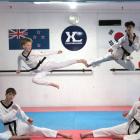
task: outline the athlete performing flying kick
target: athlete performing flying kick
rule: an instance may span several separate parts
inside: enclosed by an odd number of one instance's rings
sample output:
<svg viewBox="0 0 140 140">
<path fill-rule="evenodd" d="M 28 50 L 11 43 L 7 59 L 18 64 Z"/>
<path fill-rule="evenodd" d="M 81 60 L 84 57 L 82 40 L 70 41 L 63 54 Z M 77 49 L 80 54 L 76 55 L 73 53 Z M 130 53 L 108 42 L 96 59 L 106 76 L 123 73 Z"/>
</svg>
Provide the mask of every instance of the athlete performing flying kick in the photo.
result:
<svg viewBox="0 0 140 140">
<path fill-rule="evenodd" d="M 133 63 L 130 58 L 130 55 L 135 51 L 139 51 L 140 47 L 139 37 L 134 33 L 135 23 L 133 21 L 129 21 L 125 23 L 126 33 L 126 35 L 119 39 L 118 42 L 109 49 L 108 52 L 112 53 L 108 55 L 105 55 L 107 56 L 101 58 L 97 60 L 92 62 L 93 63 L 88 64 L 88 67 L 92 66 L 95 67 L 101 64 L 101 63 L 113 60 L 123 67 L 124 68 L 132 71 L 135 70 L 135 67 Z"/>
<path fill-rule="evenodd" d="M 32 81 L 37 84 L 42 85 L 52 86 L 58 88 L 59 90 L 59 85 L 47 81 L 45 75 L 46 77 L 47 73 L 53 70 L 54 70 L 70 66 L 71 65 L 78 63 L 81 63 L 87 66 L 87 61 L 85 59 L 81 59 L 75 60 L 75 59 L 62 62 L 56 63 L 58 62 L 49 62 L 47 59 L 48 56 L 50 55 L 57 54 L 61 54 L 62 52 L 63 51 L 58 51 L 49 53 L 49 54 L 37 52 L 33 52 L 32 49 L 32 40 L 29 38 L 25 38 L 21 40 L 21 45 L 24 50 L 23 51 L 18 57 L 18 68 L 17 73 L 20 73 L 21 67 L 21 61 L 25 61 L 24 62 L 30 69 L 30 71 L 32 71 L 36 72 L 36 74 L 33 78 Z M 44 57 L 41 59 L 36 59 L 39 57 Z"/>
</svg>

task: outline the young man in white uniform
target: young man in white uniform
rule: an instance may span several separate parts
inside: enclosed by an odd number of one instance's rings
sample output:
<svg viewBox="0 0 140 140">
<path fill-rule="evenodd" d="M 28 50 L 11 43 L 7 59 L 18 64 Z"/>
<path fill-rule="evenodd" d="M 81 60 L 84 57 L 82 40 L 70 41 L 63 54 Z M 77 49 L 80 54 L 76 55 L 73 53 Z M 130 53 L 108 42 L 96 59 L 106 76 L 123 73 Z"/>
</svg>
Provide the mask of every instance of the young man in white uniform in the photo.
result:
<svg viewBox="0 0 140 140">
<path fill-rule="evenodd" d="M 95 67 L 101 64 L 101 63 L 113 60 L 123 67 L 124 68 L 132 71 L 135 70 L 135 67 L 133 63 L 130 58 L 130 55 L 135 51 L 139 51 L 140 49 L 140 41 L 138 36 L 134 33 L 135 24 L 133 21 L 129 21 L 125 23 L 126 30 L 124 31 L 126 31 L 126 35 L 119 39 L 118 42 L 109 49 L 108 52 L 112 53 L 107 55 L 106 56 L 99 59 L 95 61 L 94 61 L 88 65 L 88 67 L 92 66 Z"/>
<path fill-rule="evenodd" d="M 59 85 L 58 85 L 54 83 L 48 82 L 45 77 L 47 74 L 49 72 L 53 70 L 54 70 L 70 66 L 71 65 L 78 63 L 81 63 L 87 66 L 87 61 L 83 59 L 74 60 L 70 60 L 58 63 L 56 62 L 49 62 L 46 57 L 53 54 L 59 54 L 63 52 L 61 51 L 53 52 L 49 54 L 40 53 L 38 52 L 36 53 L 32 51 L 32 40 L 29 38 L 25 38 L 21 40 L 21 45 L 24 50 L 23 51 L 18 57 L 18 68 L 17 73 L 20 73 L 21 65 L 21 61 L 23 61 L 27 64 L 31 71 L 33 71 L 37 73 L 33 78 L 32 81 L 37 84 L 42 85 L 52 86 L 58 88 L 59 90 Z M 39 60 L 36 58 L 40 56 L 40 57 L 42 56 L 43 58 Z"/>
<path fill-rule="evenodd" d="M 46 128 L 41 128 L 33 125 L 33 120 L 27 116 L 24 112 L 18 105 L 13 102 L 13 100 L 16 94 L 16 92 L 14 88 L 8 88 L 5 95 L 6 97 L 4 101 L 3 99 L 0 103 L 0 119 L 3 124 L 4 124 L 5 128 L 5 132 L 1 133 L 0 134 L 0 140 L 30 140 L 32 135 L 39 135 L 45 137 L 51 137 L 55 138 L 58 136 L 62 136 L 62 137 L 71 139 L 73 137 L 70 135 L 68 135 L 60 133 L 57 131 Z"/>
<path fill-rule="evenodd" d="M 107 128 L 103 128 L 99 129 L 89 132 L 81 134 L 81 138 L 84 139 L 82 138 L 93 137 L 106 137 L 119 138 L 123 138 L 123 140 L 140 140 L 140 101 L 139 101 L 135 102 L 135 103 L 131 109 L 128 113 L 124 113 L 123 116 L 127 118 L 128 120 L 127 122 L 113 127 Z"/>
</svg>

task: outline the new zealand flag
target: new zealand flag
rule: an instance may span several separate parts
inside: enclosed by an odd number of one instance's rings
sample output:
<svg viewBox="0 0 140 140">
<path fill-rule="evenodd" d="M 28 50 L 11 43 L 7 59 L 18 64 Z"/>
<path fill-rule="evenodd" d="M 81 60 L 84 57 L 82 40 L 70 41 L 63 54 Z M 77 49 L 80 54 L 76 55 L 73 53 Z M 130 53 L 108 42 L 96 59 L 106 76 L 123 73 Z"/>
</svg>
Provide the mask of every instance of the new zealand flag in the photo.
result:
<svg viewBox="0 0 140 140">
<path fill-rule="evenodd" d="M 27 37 L 32 39 L 33 41 L 32 48 L 35 49 L 47 49 L 51 48 L 49 46 L 49 29 L 13 29 L 9 30 L 9 50 L 18 50 L 22 49 L 20 45 L 21 38 L 22 39 Z"/>
</svg>

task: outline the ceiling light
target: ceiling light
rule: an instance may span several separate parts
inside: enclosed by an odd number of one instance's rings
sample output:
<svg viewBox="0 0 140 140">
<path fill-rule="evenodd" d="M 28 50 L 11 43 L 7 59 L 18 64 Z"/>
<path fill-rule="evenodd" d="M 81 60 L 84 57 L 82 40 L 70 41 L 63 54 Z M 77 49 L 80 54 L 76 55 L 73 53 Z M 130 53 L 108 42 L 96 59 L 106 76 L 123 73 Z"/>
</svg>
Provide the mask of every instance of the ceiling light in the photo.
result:
<svg viewBox="0 0 140 140">
<path fill-rule="evenodd" d="M 76 9 L 77 7 L 77 2 L 70 2 L 68 3 L 70 7 L 70 9 Z"/>
</svg>

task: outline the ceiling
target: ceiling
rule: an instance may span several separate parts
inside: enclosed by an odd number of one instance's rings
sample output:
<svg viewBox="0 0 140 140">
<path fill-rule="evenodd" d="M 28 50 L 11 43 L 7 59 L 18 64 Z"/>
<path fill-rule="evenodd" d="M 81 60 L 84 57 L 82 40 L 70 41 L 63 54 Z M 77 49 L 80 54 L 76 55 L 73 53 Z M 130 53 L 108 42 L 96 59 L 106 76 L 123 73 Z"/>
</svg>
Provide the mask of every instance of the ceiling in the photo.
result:
<svg viewBox="0 0 140 140">
<path fill-rule="evenodd" d="M 56 11 L 54 10 L 64 11 L 68 10 L 69 11 L 71 10 L 69 4 L 70 6 L 71 2 L 77 2 L 77 8 L 74 10 L 85 11 L 102 10 L 139 10 L 140 12 L 140 0 L 107 0 L 109 1 L 103 0 L 67 0 L 47 0 L 0 0 L 0 11 L 7 10 L 5 11 L 12 10 L 45 10 Z M 47 2 L 46 4 L 42 5 L 37 5 L 32 2 Z M 56 3 L 51 3 L 54 2 Z"/>
</svg>

